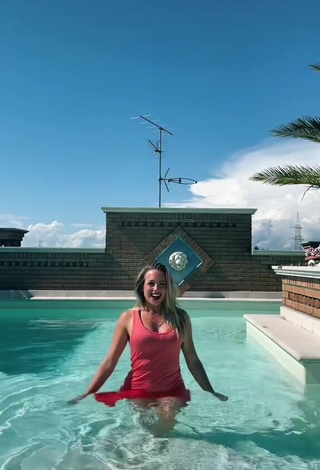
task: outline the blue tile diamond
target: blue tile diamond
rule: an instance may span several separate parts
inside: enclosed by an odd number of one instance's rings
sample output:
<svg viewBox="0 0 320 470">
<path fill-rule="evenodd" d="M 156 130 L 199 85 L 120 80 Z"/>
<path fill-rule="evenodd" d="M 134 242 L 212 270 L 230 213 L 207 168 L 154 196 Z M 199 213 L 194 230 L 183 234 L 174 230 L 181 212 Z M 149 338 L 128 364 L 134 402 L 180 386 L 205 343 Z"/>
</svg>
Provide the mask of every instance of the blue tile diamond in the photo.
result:
<svg viewBox="0 0 320 470">
<path fill-rule="evenodd" d="M 203 263 L 203 261 L 192 249 L 185 241 L 178 237 L 175 241 L 164 250 L 154 261 L 164 264 L 167 267 L 178 286 L 180 286 L 191 276 L 196 272 Z M 180 258 L 181 260 L 181 264 L 179 264 Z"/>
<path fill-rule="evenodd" d="M 179 225 L 165 237 L 143 260 L 144 264 L 150 264 L 155 262 L 159 262 L 167 266 L 173 278 L 179 287 L 179 295 L 181 296 L 195 284 L 197 279 L 205 273 L 212 265 L 214 261 L 210 255 L 203 250 L 196 240 L 183 230 Z"/>
</svg>

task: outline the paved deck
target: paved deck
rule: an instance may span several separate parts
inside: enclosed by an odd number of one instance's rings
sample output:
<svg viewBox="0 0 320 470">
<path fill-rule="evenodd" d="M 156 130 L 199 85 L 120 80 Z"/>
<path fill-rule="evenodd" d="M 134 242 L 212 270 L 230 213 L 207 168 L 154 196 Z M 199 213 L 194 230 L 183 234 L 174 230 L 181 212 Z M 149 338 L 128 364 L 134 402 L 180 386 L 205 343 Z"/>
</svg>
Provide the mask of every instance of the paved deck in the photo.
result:
<svg viewBox="0 0 320 470">
<path fill-rule="evenodd" d="M 243 316 L 248 322 L 259 330 L 270 339 L 294 358 L 298 361 L 320 361 L 320 336 L 304 329 L 288 321 L 277 315 L 263 315 L 247 314 Z"/>
</svg>

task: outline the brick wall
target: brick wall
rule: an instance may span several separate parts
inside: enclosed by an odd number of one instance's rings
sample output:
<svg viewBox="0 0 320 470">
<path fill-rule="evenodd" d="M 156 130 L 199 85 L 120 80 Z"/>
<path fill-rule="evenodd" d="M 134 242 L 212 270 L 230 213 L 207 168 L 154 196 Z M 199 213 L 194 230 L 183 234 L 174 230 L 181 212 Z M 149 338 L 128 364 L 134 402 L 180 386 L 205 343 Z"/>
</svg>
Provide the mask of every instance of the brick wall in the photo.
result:
<svg viewBox="0 0 320 470">
<path fill-rule="evenodd" d="M 0 251 L 0 289 L 19 289 L 23 290 L 28 289 L 106 289 L 107 280 L 110 275 L 110 269 L 112 266 L 109 255 L 103 250 L 91 250 L 57 250 L 53 249 L 3 248 Z"/>
<path fill-rule="evenodd" d="M 152 209 L 148 211 L 139 209 L 112 209 L 105 209 L 107 218 L 106 249 L 92 250 L 5 248 L 0 248 L 0 289 L 77 289 L 81 290 L 110 289 L 131 290 L 137 272 L 143 266 L 148 255 L 171 233 L 179 227 L 213 259 L 213 263 L 207 271 L 200 276 L 189 289 L 200 291 L 281 291 L 281 281 L 272 269 L 273 265 L 290 265 L 304 262 L 304 253 L 255 251 L 251 253 L 251 217 L 253 212 L 242 210 L 208 210 Z"/>
<path fill-rule="evenodd" d="M 127 274 L 129 282 L 124 288 L 128 289 L 137 272 L 144 264 L 143 259 L 165 238 L 176 228 L 180 227 L 214 260 L 214 264 L 191 286 L 191 290 L 206 291 L 232 291 L 236 290 L 269 291 L 281 291 L 281 280 L 277 277 L 272 269 L 272 265 L 304 263 L 304 253 L 293 253 L 257 251 L 252 254 L 251 247 L 252 240 L 251 225 L 251 213 L 240 213 L 210 212 L 206 213 L 200 212 L 185 213 L 177 212 L 123 213 L 107 212 L 107 252 L 112 256 L 122 272 Z"/>
<path fill-rule="evenodd" d="M 300 277 L 285 277 L 282 281 L 282 289 L 283 305 L 291 308 L 295 310 L 320 319 L 320 279 L 316 279 Z"/>
</svg>

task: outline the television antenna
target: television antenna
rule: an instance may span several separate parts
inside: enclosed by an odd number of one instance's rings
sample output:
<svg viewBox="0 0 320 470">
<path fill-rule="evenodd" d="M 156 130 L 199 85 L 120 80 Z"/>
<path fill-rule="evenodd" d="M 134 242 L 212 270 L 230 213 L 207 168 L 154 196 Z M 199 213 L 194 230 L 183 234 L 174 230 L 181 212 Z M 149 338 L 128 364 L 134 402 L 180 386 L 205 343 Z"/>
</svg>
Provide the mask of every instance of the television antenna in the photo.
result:
<svg viewBox="0 0 320 470">
<path fill-rule="evenodd" d="M 139 118 L 157 128 L 159 132 L 159 140 L 155 143 L 148 139 L 148 141 L 151 145 L 157 156 L 159 160 L 158 171 L 158 206 L 160 209 L 162 202 L 162 182 L 164 184 L 168 192 L 169 192 L 168 184 L 171 183 L 188 185 L 197 183 L 197 181 L 191 178 L 177 177 L 171 178 L 167 177 L 170 169 L 168 168 L 164 176 L 162 176 L 162 164 L 163 144 L 163 140 L 165 133 L 174 136 L 172 132 L 160 125 L 150 119 L 145 115 L 140 115 L 135 118 Z"/>
</svg>

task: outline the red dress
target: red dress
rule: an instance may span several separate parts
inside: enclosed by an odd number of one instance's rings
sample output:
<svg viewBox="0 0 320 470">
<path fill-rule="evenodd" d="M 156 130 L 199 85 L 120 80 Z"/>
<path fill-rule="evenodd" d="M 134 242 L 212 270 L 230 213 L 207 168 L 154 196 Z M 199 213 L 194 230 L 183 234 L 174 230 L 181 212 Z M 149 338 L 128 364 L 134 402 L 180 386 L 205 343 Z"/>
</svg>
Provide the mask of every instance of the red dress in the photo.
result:
<svg viewBox="0 0 320 470">
<path fill-rule="evenodd" d="M 127 376 L 123 385 L 120 390 L 115 392 L 97 393 L 95 396 L 96 400 L 104 403 L 109 406 L 115 406 L 116 402 L 122 399 L 141 399 L 146 398 L 151 399 L 155 399 L 163 397 L 178 397 L 185 405 L 190 399 L 190 392 L 185 387 L 181 374 L 179 358 L 182 344 L 182 340 L 175 328 L 171 328 L 164 333 L 153 332 L 147 329 L 143 324 L 141 318 L 140 311 L 137 307 L 133 313 L 133 326 L 130 339 L 131 359 L 131 370 Z"/>
</svg>

